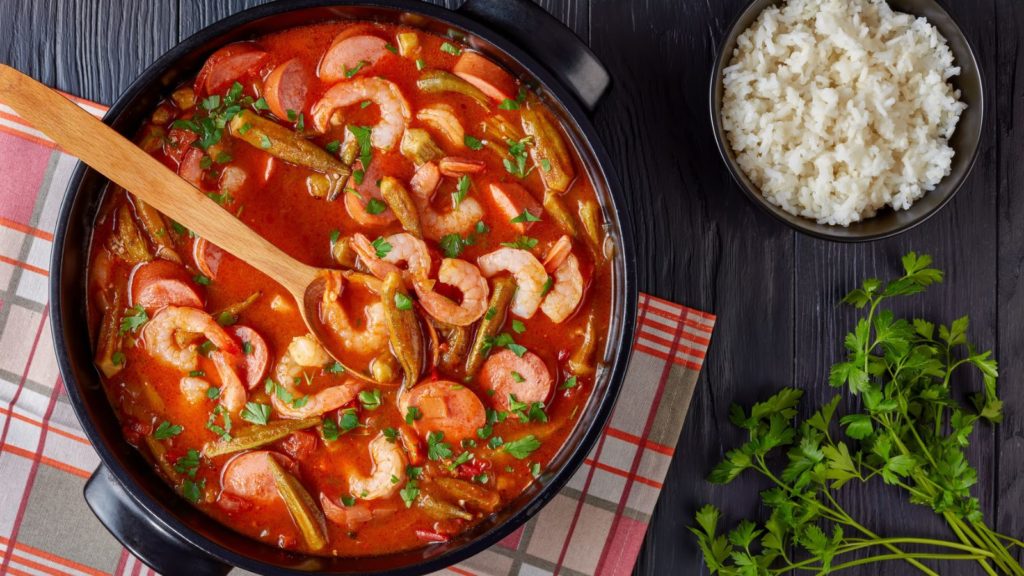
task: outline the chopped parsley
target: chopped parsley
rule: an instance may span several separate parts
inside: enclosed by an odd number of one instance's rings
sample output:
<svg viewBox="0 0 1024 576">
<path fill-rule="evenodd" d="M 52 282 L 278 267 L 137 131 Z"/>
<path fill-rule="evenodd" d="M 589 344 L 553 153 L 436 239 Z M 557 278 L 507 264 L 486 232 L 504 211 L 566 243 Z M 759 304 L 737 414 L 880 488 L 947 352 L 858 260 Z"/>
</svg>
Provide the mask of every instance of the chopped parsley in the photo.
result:
<svg viewBox="0 0 1024 576">
<path fill-rule="evenodd" d="M 542 287 L 542 296 L 546 295 L 550 292 L 553 287 L 554 282 L 552 277 L 548 276 L 544 283 Z"/>
<path fill-rule="evenodd" d="M 379 215 L 387 209 L 387 205 L 382 201 L 375 198 L 370 198 L 366 206 L 366 210 L 368 214 L 375 215 Z"/>
<path fill-rule="evenodd" d="M 512 329 L 516 334 L 521 334 L 525 332 L 526 328 L 523 322 L 517 319 L 513 319 L 512 324 Z"/>
<path fill-rule="evenodd" d="M 125 310 L 125 314 L 121 321 L 119 332 L 122 336 L 130 332 L 134 333 L 148 321 L 149 317 L 142 305 L 137 304 Z"/>
<path fill-rule="evenodd" d="M 344 495 L 341 497 L 341 501 L 344 506 L 349 507 L 353 506 L 356 502 L 356 498 L 350 495 Z"/>
<path fill-rule="evenodd" d="M 387 441 L 394 443 L 397 441 L 398 435 L 398 429 L 391 427 L 387 427 L 382 430 L 382 432 Z"/>
<path fill-rule="evenodd" d="M 390 253 L 393 248 L 391 244 L 386 241 L 383 237 L 379 237 L 371 243 L 374 248 L 378 258 L 384 258 Z"/>
<path fill-rule="evenodd" d="M 364 409 L 372 411 L 378 409 L 382 404 L 382 395 L 379 389 L 374 389 L 370 390 L 363 390 L 359 392 L 358 397 Z"/>
<path fill-rule="evenodd" d="M 473 481 L 482 484 L 487 484 L 489 480 L 489 476 L 485 472 L 480 474 L 473 477 Z"/>
<path fill-rule="evenodd" d="M 271 408 L 269 405 L 255 402 L 247 402 L 240 415 L 242 419 L 254 424 L 263 426 L 267 424 L 270 418 Z"/>
<path fill-rule="evenodd" d="M 124 366 L 126 363 L 126 355 L 121 351 L 116 351 L 112 354 L 111 359 L 112 363 L 116 366 Z"/>
<path fill-rule="evenodd" d="M 194 448 L 188 450 L 186 454 L 178 458 L 173 465 L 173 469 L 180 474 L 184 474 L 190 478 L 195 478 L 197 472 L 200 464 L 200 456 L 198 451 Z"/>
<path fill-rule="evenodd" d="M 220 388 L 211 386 L 207 389 L 206 394 L 209 400 L 217 400 L 220 395 Z"/>
<path fill-rule="evenodd" d="M 400 292 L 396 292 L 394 296 L 394 300 L 396 308 L 401 311 L 405 311 L 412 310 L 413 306 L 413 302 L 410 297 Z"/>
<path fill-rule="evenodd" d="M 359 158 L 364 170 L 368 168 L 372 158 L 371 127 L 349 125 L 347 128 L 355 137 L 360 149 L 360 153 Z"/>
<path fill-rule="evenodd" d="M 516 343 L 511 335 L 507 333 L 502 333 L 496 336 L 485 338 L 483 351 L 486 356 L 493 347 L 503 347 L 509 349 L 519 357 L 522 357 L 527 351 L 526 347 Z"/>
<path fill-rule="evenodd" d="M 408 425 L 412 425 L 414 421 L 418 420 L 422 418 L 422 412 L 415 406 L 410 406 L 405 417 L 405 421 Z"/>
<path fill-rule="evenodd" d="M 472 452 L 467 451 L 463 451 L 450 463 L 448 467 L 450 471 L 452 471 L 459 466 L 469 461 L 473 456 Z"/>
<path fill-rule="evenodd" d="M 364 60 L 360 60 L 353 68 L 349 69 L 346 67 L 344 71 L 345 78 L 351 78 L 355 76 L 362 68 L 369 64 L 369 62 Z"/>
<path fill-rule="evenodd" d="M 478 151 L 482 149 L 484 145 L 480 139 L 467 134 L 464 137 L 464 143 L 470 150 Z"/>
<path fill-rule="evenodd" d="M 385 45 L 385 49 L 394 54 L 398 54 L 398 48 L 393 45 L 390 43 L 386 43 Z"/>
<path fill-rule="evenodd" d="M 505 247 L 516 248 L 518 249 L 529 250 L 533 249 L 538 243 L 538 239 L 530 237 L 521 234 L 514 242 L 502 242 L 501 245 Z"/>
<path fill-rule="evenodd" d="M 525 379 L 519 372 L 515 371 L 511 371 L 510 375 L 515 382 L 520 383 L 524 382 L 526 380 Z"/>
<path fill-rule="evenodd" d="M 527 145 L 532 144 L 532 138 L 528 136 L 520 140 L 514 141 L 510 139 L 505 141 L 508 147 L 509 158 L 503 159 L 503 164 L 507 172 L 521 179 L 526 177 L 529 173 L 526 167 L 527 157 Z"/>
<path fill-rule="evenodd" d="M 516 440 L 505 443 L 502 449 L 512 456 L 521 460 L 526 458 L 540 447 L 541 443 L 535 436 L 531 434 Z"/>
<path fill-rule="evenodd" d="M 340 362 L 336 361 L 325 369 L 326 371 L 333 374 L 339 374 L 344 373 L 345 370 L 343 365 Z"/>
<path fill-rule="evenodd" d="M 457 56 L 461 54 L 462 50 L 456 46 L 448 42 L 444 42 L 440 47 L 441 51 L 451 55 Z"/>
<path fill-rule="evenodd" d="M 165 420 L 159 424 L 153 433 L 153 438 L 157 440 L 164 440 L 178 435 L 183 431 L 183 427 L 180 425 L 173 425 L 168 421 Z"/>
<path fill-rule="evenodd" d="M 573 388 L 577 386 L 577 376 L 573 375 L 565 380 L 565 382 L 561 385 L 559 389 L 564 390 L 568 390 Z"/>
<path fill-rule="evenodd" d="M 528 223 L 537 222 L 541 221 L 541 218 L 524 209 L 522 213 L 515 217 L 511 219 L 511 223 Z"/>
<path fill-rule="evenodd" d="M 417 59 L 415 62 L 417 70 L 422 71 L 426 66 L 426 62 L 422 59 Z"/>
<path fill-rule="evenodd" d="M 337 424 L 333 419 L 327 418 L 322 421 L 321 432 L 322 437 L 327 441 L 334 441 L 338 439 L 339 435 L 339 430 Z"/>
<path fill-rule="evenodd" d="M 242 341 L 242 349 L 244 355 L 252 355 L 254 350 L 253 345 L 248 341 Z"/>
<path fill-rule="evenodd" d="M 341 412 L 341 417 L 339 421 L 339 424 L 342 434 L 352 431 L 360 426 L 358 416 L 355 409 L 349 408 Z"/>
<path fill-rule="evenodd" d="M 462 175 L 458 181 L 456 191 L 452 193 L 453 209 L 458 210 L 462 202 L 468 195 L 471 184 L 471 181 L 468 175 Z"/>
<path fill-rule="evenodd" d="M 443 432 L 436 431 L 429 433 L 427 438 L 428 458 L 435 461 L 446 459 L 452 457 L 452 450 L 450 445 L 444 441 L 444 436 Z"/>
<path fill-rule="evenodd" d="M 334 154 L 340 151 L 340 142 L 337 140 L 333 140 L 325 145 L 325 150 L 330 153 Z"/>
<path fill-rule="evenodd" d="M 206 424 L 206 428 L 219 436 L 222 440 L 227 441 L 231 439 L 230 432 L 232 428 L 232 420 L 229 412 L 222 405 L 217 405 L 211 414 Z M 221 417 L 221 424 L 216 423 L 218 415 Z"/>
<path fill-rule="evenodd" d="M 259 111 L 265 111 L 269 110 L 269 106 L 266 101 L 265 98 L 261 97 L 251 104 L 253 108 Z"/>
</svg>

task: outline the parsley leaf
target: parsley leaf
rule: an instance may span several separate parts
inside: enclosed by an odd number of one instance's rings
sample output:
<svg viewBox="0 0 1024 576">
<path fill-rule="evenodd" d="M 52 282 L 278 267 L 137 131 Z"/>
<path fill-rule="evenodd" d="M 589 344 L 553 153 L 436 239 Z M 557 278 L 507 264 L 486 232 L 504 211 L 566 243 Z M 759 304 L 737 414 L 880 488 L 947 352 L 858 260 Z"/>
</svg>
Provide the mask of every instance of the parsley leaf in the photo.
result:
<svg viewBox="0 0 1024 576">
<path fill-rule="evenodd" d="M 137 303 L 135 306 L 126 309 L 120 324 L 119 333 L 123 335 L 130 332 L 134 333 L 150 319 L 144 308 Z"/>
<path fill-rule="evenodd" d="M 526 458 L 541 447 L 541 443 L 534 435 L 530 434 L 519 439 L 505 443 L 502 449 L 512 456 L 521 460 Z"/>
<path fill-rule="evenodd" d="M 157 440 L 164 440 L 178 435 L 183 431 L 183 427 L 180 425 L 173 425 L 166 420 L 161 422 L 153 432 L 153 438 Z"/>
</svg>

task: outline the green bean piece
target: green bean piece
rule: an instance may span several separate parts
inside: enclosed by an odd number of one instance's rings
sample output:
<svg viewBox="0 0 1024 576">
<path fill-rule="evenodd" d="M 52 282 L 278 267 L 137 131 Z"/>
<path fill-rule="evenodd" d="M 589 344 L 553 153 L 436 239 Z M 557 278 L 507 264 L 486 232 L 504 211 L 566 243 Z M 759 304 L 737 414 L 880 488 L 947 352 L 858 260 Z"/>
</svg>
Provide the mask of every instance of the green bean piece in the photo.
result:
<svg viewBox="0 0 1024 576">
<path fill-rule="evenodd" d="M 209 458 L 262 447 L 283 438 L 296 431 L 310 428 L 320 423 L 319 418 L 307 418 L 299 420 L 275 420 L 264 426 L 252 426 L 233 433 L 230 440 L 218 440 L 207 443 L 203 449 L 203 454 Z"/>
<path fill-rule="evenodd" d="M 351 173 L 350 168 L 320 147 L 304 138 L 292 130 L 247 110 L 242 110 L 228 124 L 229 131 L 232 136 L 266 152 L 275 157 L 290 163 L 306 167 L 340 181 L 346 180 Z"/>
<path fill-rule="evenodd" d="M 495 336 L 505 322 L 508 307 L 517 288 L 515 280 L 511 277 L 503 277 L 494 282 L 488 310 L 485 314 L 477 331 L 475 339 L 466 363 L 466 378 L 471 379 L 480 368 L 486 358 L 486 352 L 489 348 L 488 341 Z"/>
<path fill-rule="evenodd" d="M 400 181 L 390 176 L 386 176 L 381 180 L 380 187 L 382 197 L 407 232 L 418 238 L 422 239 L 423 235 L 417 208 L 410 194 Z"/>
<path fill-rule="evenodd" d="M 306 542 L 309 549 L 316 551 L 324 548 L 327 544 L 326 523 L 322 513 L 309 493 L 294 476 L 284 470 L 278 461 L 268 454 L 267 458 L 270 470 L 277 488 L 292 518 Z"/>
<path fill-rule="evenodd" d="M 417 86 L 422 92 L 432 93 L 453 92 L 470 97 L 485 109 L 489 110 L 490 99 L 480 90 L 468 82 L 451 73 L 439 70 L 431 70 L 423 73 L 417 82 Z"/>
</svg>

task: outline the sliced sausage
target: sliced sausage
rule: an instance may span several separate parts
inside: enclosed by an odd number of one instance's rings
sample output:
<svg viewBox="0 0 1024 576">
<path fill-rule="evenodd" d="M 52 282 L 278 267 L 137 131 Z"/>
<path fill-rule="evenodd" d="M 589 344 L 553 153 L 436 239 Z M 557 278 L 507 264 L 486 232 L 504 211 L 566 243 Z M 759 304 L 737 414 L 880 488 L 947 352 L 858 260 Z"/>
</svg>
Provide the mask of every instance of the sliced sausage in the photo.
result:
<svg viewBox="0 0 1024 576">
<path fill-rule="evenodd" d="M 324 82 L 333 83 L 346 79 L 346 71 L 350 71 L 365 62 L 364 67 L 372 66 L 382 57 L 388 53 L 386 46 L 387 42 L 381 38 L 370 35 L 338 36 L 321 61 L 319 69 L 319 76 Z"/>
<path fill-rule="evenodd" d="M 313 80 L 312 75 L 298 58 L 294 58 L 277 66 L 267 77 L 264 84 L 264 96 L 271 112 L 280 119 L 289 120 L 288 111 L 292 110 L 296 115 L 305 111 L 310 86 Z"/>
<path fill-rule="evenodd" d="M 221 249 L 209 242 L 203 238 L 196 238 L 193 244 L 193 259 L 196 266 L 202 274 L 212 279 L 216 278 L 220 263 L 223 257 L 224 253 Z"/>
<path fill-rule="evenodd" d="M 536 217 L 540 217 L 542 210 L 541 204 L 523 187 L 515 183 L 507 182 L 490 184 L 489 189 L 492 199 L 499 212 L 520 234 L 525 233 L 534 223 L 529 221 L 519 222 L 510 222 L 514 219 L 521 216 L 524 210 Z"/>
<path fill-rule="evenodd" d="M 402 397 L 403 414 L 408 414 L 408 407 L 416 407 L 421 413 L 420 419 L 414 421 L 413 425 L 421 436 L 425 437 L 432 432 L 442 432 L 446 441 L 452 443 L 474 436 L 477 429 L 486 424 L 486 414 L 483 404 L 473 391 L 466 387 L 452 382 L 439 380 L 418 385 Z"/>
<path fill-rule="evenodd" d="M 201 164 L 202 158 L 204 154 L 203 151 L 197 148 L 189 148 L 185 154 L 178 168 L 178 175 L 198 189 L 202 189 L 203 171 Z"/>
<path fill-rule="evenodd" d="M 198 139 L 198 135 L 193 132 L 176 128 L 172 128 L 168 133 L 168 137 L 163 146 L 164 154 L 173 159 L 176 164 L 180 165 L 186 153 L 195 148 L 190 147 L 194 141 Z"/>
<path fill-rule="evenodd" d="M 479 381 L 484 388 L 494 391 L 491 401 L 495 408 L 507 411 L 509 407 L 510 395 L 514 395 L 517 401 L 529 404 L 535 402 L 545 402 L 550 393 L 553 382 L 550 372 L 542 359 L 531 352 L 526 352 L 521 358 L 510 350 L 505 349 L 491 355 L 485 362 L 480 373 Z"/>
<path fill-rule="evenodd" d="M 485 57 L 475 52 L 465 51 L 459 58 L 453 68 L 453 72 L 492 98 L 499 101 L 516 98 L 516 83 L 510 74 Z"/>
<path fill-rule="evenodd" d="M 203 308 L 203 300 L 185 269 L 179 264 L 166 260 L 158 259 L 137 265 L 132 271 L 129 278 L 130 296 L 129 306 L 140 305 L 148 311 L 170 306 L 180 306 L 198 308 Z"/>
<path fill-rule="evenodd" d="M 258 450 L 244 453 L 231 459 L 224 468 L 221 477 L 221 484 L 224 492 L 255 503 L 264 504 L 269 503 L 280 498 L 267 458 L 274 457 L 284 468 L 293 468 L 293 461 L 284 455 L 263 450 Z"/>
<path fill-rule="evenodd" d="M 204 94 L 220 94 L 224 92 L 235 82 L 256 69 L 265 59 L 268 55 L 257 44 L 250 42 L 242 42 L 228 45 L 211 55 L 202 68 L 196 78 L 195 88 L 196 92 Z"/>
<path fill-rule="evenodd" d="M 262 382 L 268 367 L 269 349 L 265 341 L 260 334 L 250 327 L 243 325 L 236 325 L 226 329 L 231 333 L 242 343 L 243 353 L 248 348 L 248 352 L 243 354 L 245 378 L 247 388 L 251 390 L 259 386 Z M 250 344 L 247 348 L 244 343 Z"/>
</svg>

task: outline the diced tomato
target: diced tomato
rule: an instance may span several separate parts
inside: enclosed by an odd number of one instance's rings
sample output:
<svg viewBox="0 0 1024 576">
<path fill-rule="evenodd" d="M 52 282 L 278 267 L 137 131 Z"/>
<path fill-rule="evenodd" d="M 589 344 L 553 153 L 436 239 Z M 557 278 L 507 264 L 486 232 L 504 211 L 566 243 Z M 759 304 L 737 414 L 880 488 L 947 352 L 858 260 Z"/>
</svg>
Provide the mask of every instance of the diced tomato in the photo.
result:
<svg viewBox="0 0 1024 576">
<path fill-rule="evenodd" d="M 224 492 L 258 503 L 267 503 L 280 498 L 267 458 L 274 457 L 283 467 L 290 468 L 294 466 L 293 461 L 284 455 L 263 450 L 258 450 L 244 453 L 231 459 L 223 469 L 221 482 Z"/>
<path fill-rule="evenodd" d="M 278 442 L 278 446 L 287 454 L 297 461 L 303 461 L 315 450 L 317 441 L 314 435 L 305 431 L 296 431 Z"/>
<path fill-rule="evenodd" d="M 198 135 L 191 131 L 173 128 L 168 133 L 168 137 L 163 146 L 163 150 L 165 155 L 174 160 L 176 164 L 180 165 L 185 154 L 192 149 L 191 145 L 198 139 Z"/>
<path fill-rule="evenodd" d="M 223 93 L 236 81 L 241 79 L 247 74 L 256 70 L 268 55 L 257 44 L 250 42 L 240 42 L 223 47 L 212 55 L 206 62 L 196 78 L 195 89 L 197 93 L 210 95 Z"/>
<path fill-rule="evenodd" d="M 473 460 L 459 465 L 456 469 L 456 474 L 463 479 L 471 479 L 481 474 L 492 467 L 490 461 L 479 458 L 474 458 Z"/>
<path fill-rule="evenodd" d="M 570 349 L 563 348 L 558 351 L 557 358 L 559 363 L 563 363 L 570 357 L 571 353 Z"/>
<path fill-rule="evenodd" d="M 189 148 L 181 162 L 178 169 L 178 175 L 198 189 L 202 189 L 203 176 L 202 159 L 204 155 L 203 151 L 197 148 Z"/>
<path fill-rule="evenodd" d="M 152 426 L 133 417 L 127 416 L 122 426 L 123 435 L 128 443 L 134 446 L 139 446 L 143 438 L 152 432 Z"/>
<path fill-rule="evenodd" d="M 159 259 L 137 265 L 129 275 L 130 297 L 129 306 L 140 305 L 148 311 L 168 306 L 183 306 L 201 308 L 205 305 L 198 289 L 182 265 L 166 260 Z"/>
<path fill-rule="evenodd" d="M 516 98 L 516 86 L 515 81 L 509 73 L 485 57 L 475 52 L 464 51 L 452 69 L 454 73 L 479 89 L 492 98 L 499 101 Z"/>
</svg>

